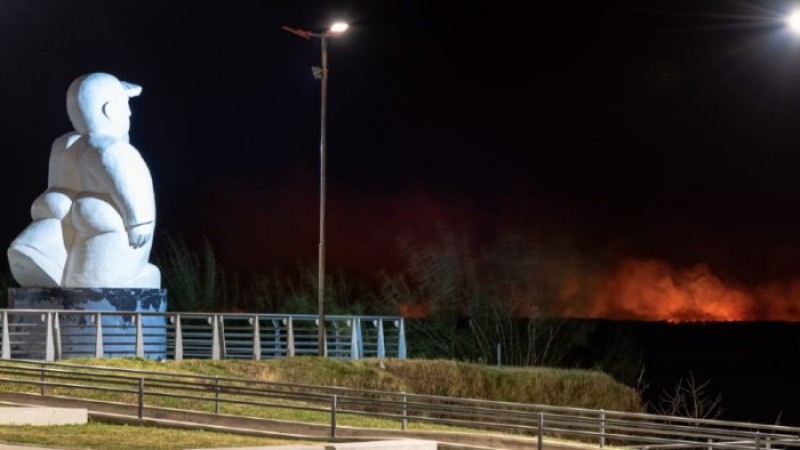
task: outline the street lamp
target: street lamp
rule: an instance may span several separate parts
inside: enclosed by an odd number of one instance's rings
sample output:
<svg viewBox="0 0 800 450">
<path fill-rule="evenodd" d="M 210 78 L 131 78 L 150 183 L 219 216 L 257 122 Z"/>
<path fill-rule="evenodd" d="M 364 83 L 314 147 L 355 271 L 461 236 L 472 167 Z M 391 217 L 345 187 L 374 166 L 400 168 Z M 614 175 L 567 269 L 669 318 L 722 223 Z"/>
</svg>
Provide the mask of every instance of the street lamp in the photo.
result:
<svg viewBox="0 0 800 450">
<path fill-rule="evenodd" d="M 312 72 L 315 78 L 321 80 L 320 149 L 320 197 L 319 222 L 318 271 L 318 354 L 327 358 L 326 331 L 324 305 L 325 271 L 325 242 L 326 158 L 327 82 L 328 75 L 327 62 L 327 38 L 337 36 L 347 30 L 348 24 L 341 22 L 336 22 L 328 30 L 321 32 L 315 32 L 283 26 L 282 29 L 306 39 L 319 38 L 321 42 L 321 67 L 312 67 Z"/>
</svg>

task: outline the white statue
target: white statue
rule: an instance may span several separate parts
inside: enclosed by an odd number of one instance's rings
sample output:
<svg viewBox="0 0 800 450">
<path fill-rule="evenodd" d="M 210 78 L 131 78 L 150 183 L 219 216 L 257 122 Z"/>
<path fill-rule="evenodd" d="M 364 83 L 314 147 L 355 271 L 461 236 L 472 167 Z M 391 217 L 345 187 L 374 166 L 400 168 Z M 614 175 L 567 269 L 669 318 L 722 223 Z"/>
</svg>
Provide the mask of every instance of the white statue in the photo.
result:
<svg viewBox="0 0 800 450">
<path fill-rule="evenodd" d="M 67 92 L 67 112 L 75 130 L 56 139 L 51 148 L 47 190 L 36 199 L 31 208 L 32 222 L 12 243 L 8 251 L 9 262 L 14 279 L 23 287 L 142 288 L 160 288 L 160 271 L 148 262 L 155 224 L 155 206 L 152 180 L 147 166 L 136 149 L 129 144 L 130 111 L 128 99 L 141 94 L 141 87 L 121 81 L 109 74 L 93 73 L 74 79 Z"/>
</svg>

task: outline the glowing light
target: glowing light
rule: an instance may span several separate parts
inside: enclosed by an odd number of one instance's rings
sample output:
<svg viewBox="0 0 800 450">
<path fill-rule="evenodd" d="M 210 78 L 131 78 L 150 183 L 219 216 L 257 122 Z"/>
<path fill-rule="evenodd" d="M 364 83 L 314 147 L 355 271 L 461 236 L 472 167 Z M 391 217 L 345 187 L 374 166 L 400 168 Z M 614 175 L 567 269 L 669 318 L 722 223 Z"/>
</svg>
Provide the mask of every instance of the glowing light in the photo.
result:
<svg viewBox="0 0 800 450">
<path fill-rule="evenodd" d="M 787 26 L 795 33 L 800 34 L 800 10 L 794 12 L 787 18 L 786 22 Z"/>
<path fill-rule="evenodd" d="M 330 28 L 330 32 L 335 33 L 342 33 L 347 30 L 350 26 L 346 23 L 342 22 L 335 22 Z"/>
</svg>

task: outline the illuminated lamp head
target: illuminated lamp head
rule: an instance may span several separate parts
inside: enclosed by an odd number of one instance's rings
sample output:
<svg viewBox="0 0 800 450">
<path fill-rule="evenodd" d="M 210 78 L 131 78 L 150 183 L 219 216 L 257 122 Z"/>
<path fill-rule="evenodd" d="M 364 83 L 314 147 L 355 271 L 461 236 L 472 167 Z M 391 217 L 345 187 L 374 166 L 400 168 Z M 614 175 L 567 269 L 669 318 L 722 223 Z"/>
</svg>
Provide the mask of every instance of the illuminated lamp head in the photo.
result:
<svg viewBox="0 0 800 450">
<path fill-rule="evenodd" d="M 796 10 L 788 16 L 786 20 L 786 24 L 791 31 L 796 34 L 800 34 L 800 10 Z"/>
</svg>

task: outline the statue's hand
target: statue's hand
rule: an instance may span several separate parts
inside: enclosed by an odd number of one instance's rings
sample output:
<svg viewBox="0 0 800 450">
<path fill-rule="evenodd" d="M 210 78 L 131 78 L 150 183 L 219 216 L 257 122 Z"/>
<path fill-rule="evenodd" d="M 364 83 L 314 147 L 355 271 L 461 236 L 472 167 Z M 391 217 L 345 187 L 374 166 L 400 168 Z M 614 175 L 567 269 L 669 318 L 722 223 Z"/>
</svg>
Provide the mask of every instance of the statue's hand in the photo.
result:
<svg viewBox="0 0 800 450">
<path fill-rule="evenodd" d="M 152 239 L 153 231 L 153 223 L 147 223 L 138 225 L 128 228 L 127 233 L 128 231 L 129 245 L 135 249 L 140 248 L 147 244 Z"/>
</svg>

